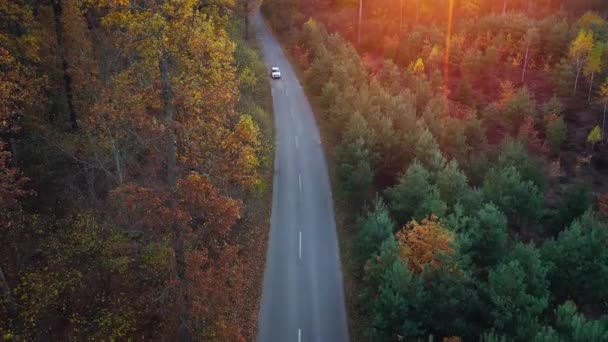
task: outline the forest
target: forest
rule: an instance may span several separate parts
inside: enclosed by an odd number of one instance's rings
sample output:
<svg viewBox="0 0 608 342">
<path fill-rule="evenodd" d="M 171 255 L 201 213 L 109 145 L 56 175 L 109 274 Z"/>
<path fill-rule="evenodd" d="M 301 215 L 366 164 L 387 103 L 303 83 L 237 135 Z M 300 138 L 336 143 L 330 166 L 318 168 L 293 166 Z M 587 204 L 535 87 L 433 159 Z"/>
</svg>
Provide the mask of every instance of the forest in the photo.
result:
<svg viewBox="0 0 608 342">
<path fill-rule="evenodd" d="M 355 341 L 608 341 L 608 182 L 608 156 L 606 124 L 608 101 L 608 3 L 604 1 L 552 0 L 319 0 L 313 1 L 265 0 L 261 9 L 298 68 L 316 110 L 332 170 L 341 243 L 351 338 Z"/>
<path fill-rule="evenodd" d="M 0 9 L 0 246 L 0 339 L 24 341 L 115 340 L 247 341 L 253 340 L 269 217 L 268 198 L 272 165 L 272 121 L 266 68 L 248 32 L 249 1 L 215 0 L 154 1 L 150 0 L 1 0 Z"/>
</svg>

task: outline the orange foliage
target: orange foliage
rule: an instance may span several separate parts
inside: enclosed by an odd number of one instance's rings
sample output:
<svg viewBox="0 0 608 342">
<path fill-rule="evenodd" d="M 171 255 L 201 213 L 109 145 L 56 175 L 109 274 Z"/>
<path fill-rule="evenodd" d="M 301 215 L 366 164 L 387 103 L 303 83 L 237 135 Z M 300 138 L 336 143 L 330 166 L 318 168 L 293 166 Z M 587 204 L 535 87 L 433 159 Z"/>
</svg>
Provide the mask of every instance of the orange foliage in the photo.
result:
<svg viewBox="0 0 608 342">
<path fill-rule="evenodd" d="M 462 339 L 460 337 L 452 336 L 450 337 L 444 337 L 442 341 L 443 342 L 462 342 Z"/>
<path fill-rule="evenodd" d="M 451 245 L 454 238 L 453 233 L 449 232 L 438 222 L 438 218 L 434 215 L 429 219 L 425 219 L 420 223 L 413 221 L 409 223 L 396 235 L 400 249 L 401 257 L 406 260 L 409 268 L 416 273 L 420 273 L 427 264 L 436 269 L 440 267 L 440 255 L 450 255 L 454 252 Z"/>
</svg>

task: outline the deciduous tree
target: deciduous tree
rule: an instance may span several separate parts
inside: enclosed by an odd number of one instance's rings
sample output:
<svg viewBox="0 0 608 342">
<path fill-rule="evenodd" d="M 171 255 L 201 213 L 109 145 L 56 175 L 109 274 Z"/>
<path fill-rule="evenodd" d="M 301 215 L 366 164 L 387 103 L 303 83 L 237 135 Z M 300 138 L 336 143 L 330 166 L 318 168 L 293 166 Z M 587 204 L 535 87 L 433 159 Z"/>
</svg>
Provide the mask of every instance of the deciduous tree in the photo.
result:
<svg viewBox="0 0 608 342">
<path fill-rule="evenodd" d="M 574 83 L 574 88 L 573 93 L 576 94 L 576 92 L 580 75 L 589 58 L 594 46 L 594 39 L 593 32 L 588 30 L 582 29 L 578 34 L 575 40 L 571 44 L 569 52 L 569 55 L 575 64 L 576 76 Z"/>
</svg>

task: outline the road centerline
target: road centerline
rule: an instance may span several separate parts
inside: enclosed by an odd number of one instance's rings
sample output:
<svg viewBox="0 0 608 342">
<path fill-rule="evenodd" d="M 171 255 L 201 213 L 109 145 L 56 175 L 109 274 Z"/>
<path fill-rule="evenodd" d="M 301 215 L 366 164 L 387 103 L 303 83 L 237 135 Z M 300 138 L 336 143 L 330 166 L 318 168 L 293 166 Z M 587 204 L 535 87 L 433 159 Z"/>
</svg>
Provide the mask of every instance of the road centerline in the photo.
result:
<svg viewBox="0 0 608 342">
<path fill-rule="evenodd" d="M 299 258 L 301 261 L 302 257 L 302 233 L 303 232 L 299 231 Z"/>
<path fill-rule="evenodd" d="M 323 148 L 319 148 L 319 132 L 312 109 L 304 91 L 292 68 L 279 43 L 265 24 L 260 12 L 256 10 L 252 23 L 258 35 L 259 44 L 269 65 L 280 65 L 284 76 L 279 80 L 272 80 L 272 97 L 275 116 L 275 172 L 273 180 L 273 205 L 261 303 L 259 312 L 257 342 L 294 341 L 297 330 L 298 341 L 316 341 L 349 342 L 349 337 L 343 290 L 341 266 L 333 206 L 331 200 L 331 189 L 328 170 Z M 303 258 L 304 239 L 303 231 L 306 227 L 306 264 Z M 303 188 L 304 180 L 307 184 L 306 194 Z"/>
</svg>

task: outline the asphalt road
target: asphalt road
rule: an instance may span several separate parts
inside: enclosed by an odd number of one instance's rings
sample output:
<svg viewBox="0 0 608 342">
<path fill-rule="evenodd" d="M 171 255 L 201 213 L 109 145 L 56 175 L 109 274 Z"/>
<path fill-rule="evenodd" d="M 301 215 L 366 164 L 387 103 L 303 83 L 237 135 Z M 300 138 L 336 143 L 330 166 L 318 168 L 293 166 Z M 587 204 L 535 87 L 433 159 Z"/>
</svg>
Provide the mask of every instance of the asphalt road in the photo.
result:
<svg viewBox="0 0 608 342">
<path fill-rule="evenodd" d="M 252 23 L 264 55 L 270 78 L 270 67 L 276 66 L 281 69 L 282 80 L 271 80 L 276 134 L 275 139 L 276 145 L 273 204 L 269 245 L 267 253 L 263 292 L 258 323 L 258 342 L 317 341 L 340 342 L 349 340 L 342 282 L 342 276 L 331 191 L 326 162 L 320 140 L 319 132 L 310 105 L 294 71 L 276 39 L 265 24 L 259 11 L 253 18 Z"/>
</svg>

